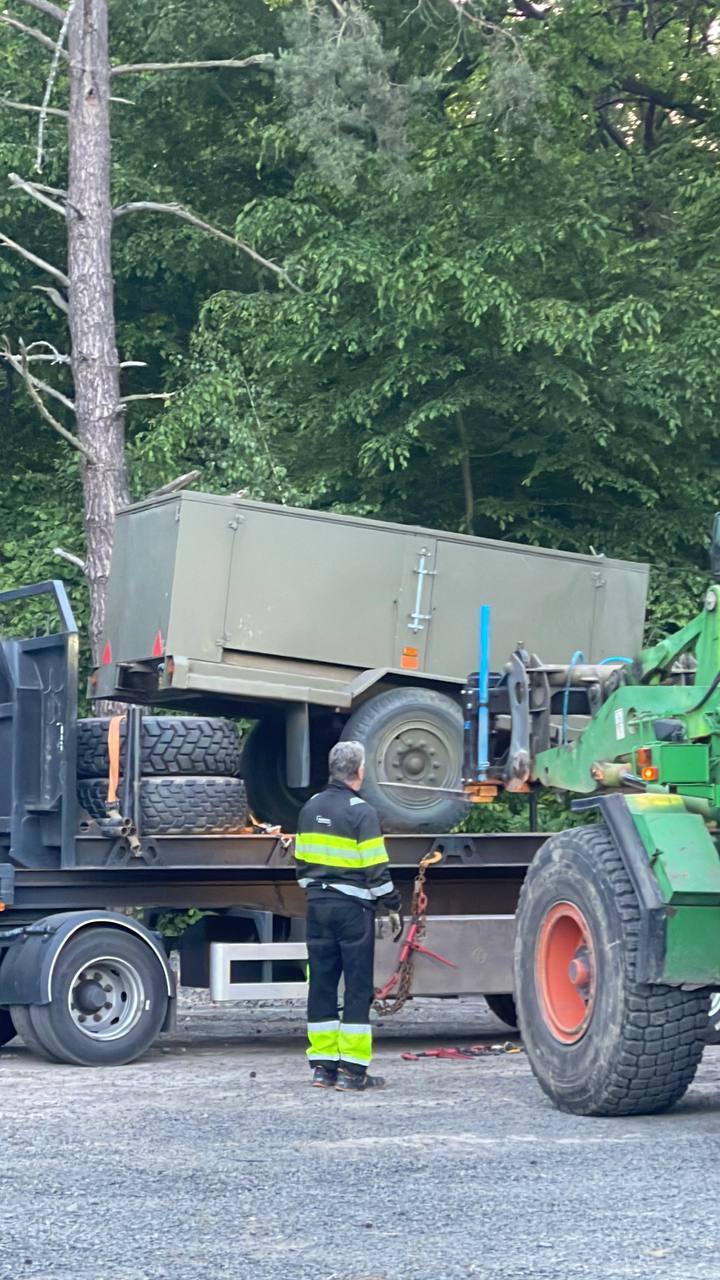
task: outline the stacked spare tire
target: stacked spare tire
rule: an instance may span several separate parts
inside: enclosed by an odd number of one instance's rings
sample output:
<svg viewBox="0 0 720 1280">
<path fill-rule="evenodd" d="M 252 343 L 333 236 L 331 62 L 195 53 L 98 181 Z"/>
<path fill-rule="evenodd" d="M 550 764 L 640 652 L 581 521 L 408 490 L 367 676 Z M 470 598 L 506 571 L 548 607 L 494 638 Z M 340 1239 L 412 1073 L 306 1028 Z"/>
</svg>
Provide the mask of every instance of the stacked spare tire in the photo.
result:
<svg viewBox="0 0 720 1280">
<path fill-rule="evenodd" d="M 237 727 L 227 719 L 206 717 L 144 716 L 142 721 L 140 802 L 143 835 L 231 834 L 246 827 L 248 815 L 245 787 L 240 777 L 241 748 Z M 105 818 L 109 770 L 108 739 L 109 717 L 78 720 L 77 761 L 79 803 L 92 819 Z M 121 721 L 120 776 L 124 774 L 126 723 Z"/>
</svg>

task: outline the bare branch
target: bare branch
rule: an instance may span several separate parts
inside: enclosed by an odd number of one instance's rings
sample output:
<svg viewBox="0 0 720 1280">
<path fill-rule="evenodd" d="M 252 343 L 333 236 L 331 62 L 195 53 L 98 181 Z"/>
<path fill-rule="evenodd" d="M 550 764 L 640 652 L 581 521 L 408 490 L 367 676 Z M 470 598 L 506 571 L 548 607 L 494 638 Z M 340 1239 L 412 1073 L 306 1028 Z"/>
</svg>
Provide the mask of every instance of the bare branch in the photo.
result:
<svg viewBox="0 0 720 1280">
<path fill-rule="evenodd" d="M 529 0 L 514 0 L 515 7 L 524 17 L 536 20 L 545 20 L 548 16 L 549 10 L 545 9 Z"/>
<path fill-rule="evenodd" d="M 50 37 L 38 29 L 27 25 L 8 13 L 4 12 L 0 14 L 0 22 L 12 27 L 31 37 L 54 54 L 56 47 L 56 42 Z M 67 61 L 68 56 L 65 51 L 61 51 L 60 56 Z"/>
<path fill-rule="evenodd" d="M 76 566 L 84 573 L 86 570 L 86 564 L 85 560 L 75 554 L 68 551 L 60 547 L 53 548 L 54 555 Z"/>
<path fill-rule="evenodd" d="M 77 0 L 70 0 L 68 8 L 64 14 L 60 30 L 55 46 L 52 60 L 45 87 L 38 127 L 36 158 L 36 172 L 42 172 L 44 153 L 44 142 L 45 128 L 47 121 L 47 110 L 57 77 L 60 59 L 64 52 L 64 46 L 70 20 Z"/>
<path fill-rule="evenodd" d="M 43 340 L 38 340 L 26 346 L 26 354 L 29 361 L 47 361 L 54 364 L 71 364 L 71 357 L 64 353 L 60 353 L 51 342 Z M 43 348 L 46 350 L 39 352 L 34 349 Z"/>
<path fill-rule="evenodd" d="M 41 415 L 57 433 L 92 464 L 95 460 L 81 441 L 61 424 L 49 411 L 40 396 L 39 389 L 43 389 L 57 396 L 72 408 L 72 402 L 68 401 L 53 389 L 32 376 L 28 370 L 27 351 L 21 339 L 19 356 L 14 355 L 10 349 L 7 339 L 3 337 L 0 353 L 21 376 L 30 397 Z"/>
<path fill-rule="evenodd" d="M 8 107 L 16 110 L 35 113 L 40 113 L 44 110 L 40 105 L 19 102 L 5 98 L 0 98 L 0 107 Z M 50 115 L 67 119 L 69 115 L 68 111 L 58 108 L 53 108 L 47 107 L 45 110 L 46 115 Z"/>
<path fill-rule="evenodd" d="M 190 211 L 177 203 L 162 203 L 151 201 L 140 201 L 127 203 L 116 207 L 112 213 L 115 218 L 134 212 L 153 212 L 170 214 L 240 250 L 258 264 L 270 270 L 283 280 L 297 293 L 302 293 L 301 289 L 290 279 L 284 269 L 259 254 L 249 246 L 199 218 Z"/>
<path fill-rule="evenodd" d="M 55 278 L 67 289 L 70 283 L 69 279 L 66 274 L 45 261 L 0 232 L 0 244 L 13 250 L 29 261 Z"/>
<path fill-rule="evenodd" d="M 120 397 L 119 403 L 124 404 L 132 401 L 151 400 L 167 400 L 175 395 L 175 392 L 161 392 L 159 393 L 142 393 L 126 395 Z"/>
<path fill-rule="evenodd" d="M 69 310 L 67 301 L 59 291 L 52 287 L 35 285 L 31 287 L 35 290 L 46 293 L 52 302 L 62 311 L 67 314 Z"/>
<path fill-rule="evenodd" d="M 64 9 L 48 0 L 22 0 L 22 2 L 28 5 L 36 10 L 53 18 L 61 24 L 64 22 L 66 13 Z"/>
<path fill-rule="evenodd" d="M 41 203 L 59 213 L 64 219 L 65 215 L 65 207 L 47 195 L 35 184 L 28 180 L 23 179 L 18 175 L 14 173 L 9 173 L 10 186 L 14 189 L 23 191 Z"/>
<path fill-rule="evenodd" d="M 21 338 L 20 343 L 20 355 L 13 353 L 6 338 L 3 334 L 0 350 L 0 356 L 8 362 L 13 369 L 39 392 L 41 391 L 57 400 L 72 412 L 76 409 L 74 403 L 62 393 L 55 388 L 31 374 L 28 367 L 29 363 L 27 350 Z"/>
<path fill-rule="evenodd" d="M 129 368 L 147 368 L 147 362 L 130 360 L 121 362 L 119 366 L 120 369 Z"/>
<path fill-rule="evenodd" d="M 161 497 L 179 490 L 185 488 L 201 476 L 201 470 L 194 470 L 180 476 L 160 487 L 152 491 L 146 496 L 149 498 Z"/>
<path fill-rule="evenodd" d="M 228 59 L 164 63 L 156 62 L 117 65 L 111 69 L 111 76 L 158 71 L 163 72 L 170 71 L 196 69 L 227 68 L 241 69 L 253 66 L 269 66 L 275 63 L 274 55 L 267 53 L 250 56 L 244 59 Z"/>
</svg>

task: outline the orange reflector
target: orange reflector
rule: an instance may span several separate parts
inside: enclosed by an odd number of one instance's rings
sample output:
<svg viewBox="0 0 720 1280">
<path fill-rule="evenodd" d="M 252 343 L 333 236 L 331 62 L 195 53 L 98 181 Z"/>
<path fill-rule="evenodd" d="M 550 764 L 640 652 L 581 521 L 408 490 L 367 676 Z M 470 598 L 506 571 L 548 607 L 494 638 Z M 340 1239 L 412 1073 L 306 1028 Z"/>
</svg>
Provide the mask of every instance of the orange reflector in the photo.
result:
<svg viewBox="0 0 720 1280">
<path fill-rule="evenodd" d="M 112 650 L 110 642 L 106 642 L 102 655 L 101 661 L 101 665 L 109 665 L 112 661 Z"/>
<path fill-rule="evenodd" d="M 641 776 L 644 781 L 649 782 L 657 781 L 659 776 L 659 770 L 657 766 L 647 765 L 641 769 Z"/>
<path fill-rule="evenodd" d="M 6 904 L 4 902 L 0 901 L 0 912 L 4 912 L 6 908 Z"/>
<path fill-rule="evenodd" d="M 164 647 L 162 635 L 159 629 L 155 636 L 155 637 L 152 649 L 152 657 L 159 657 L 163 655 Z"/>
<path fill-rule="evenodd" d="M 414 647 L 405 647 L 402 651 L 400 661 L 400 667 L 403 669 L 418 669 L 418 650 Z"/>
<path fill-rule="evenodd" d="M 638 769 L 642 769 L 643 766 L 651 765 L 652 759 L 651 749 L 648 747 L 642 747 L 637 749 L 636 754 L 636 765 Z"/>
</svg>

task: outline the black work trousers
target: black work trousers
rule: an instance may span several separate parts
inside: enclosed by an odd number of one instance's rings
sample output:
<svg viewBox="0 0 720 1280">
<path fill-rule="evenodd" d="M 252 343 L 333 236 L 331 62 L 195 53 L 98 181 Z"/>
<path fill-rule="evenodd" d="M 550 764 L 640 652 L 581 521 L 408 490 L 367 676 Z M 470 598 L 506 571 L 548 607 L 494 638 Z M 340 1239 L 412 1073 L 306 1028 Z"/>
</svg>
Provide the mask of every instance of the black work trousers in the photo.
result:
<svg viewBox="0 0 720 1280">
<path fill-rule="evenodd" d="M 364 1074 L 371 1059 L 372 1039 L 369 1016 L 374 993 L 373 971 L 374 967 L 375 915 L 373 908 L 337 891 L 329 890 L 309 897 L 307 915 L 307 941 L 309 964 L 308 1028 L 308 1057 L 311 1067 L 322 1065 L 332 1069 L 340 1065 L 356 1073 Z M 344 976 L 344 995 L 342 1013 L 339 1009 L 338 987 Z"/>
</svg>

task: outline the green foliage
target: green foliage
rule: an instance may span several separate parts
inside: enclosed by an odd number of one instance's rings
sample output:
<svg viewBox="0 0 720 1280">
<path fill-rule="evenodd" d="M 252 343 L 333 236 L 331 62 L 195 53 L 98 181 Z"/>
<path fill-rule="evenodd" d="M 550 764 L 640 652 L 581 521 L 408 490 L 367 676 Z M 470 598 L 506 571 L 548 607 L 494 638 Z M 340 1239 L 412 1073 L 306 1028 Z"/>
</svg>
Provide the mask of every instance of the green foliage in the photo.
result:
<svg viewBox="0 0 720 1280">
<path fill-rule="evenodd" d="M 125 392 L 172 390 L 167 406 L 133 403 L 128 414 L 132 486 L 136 496 L 186 470 L 201 467 L 203 487 L 524 541 L 650 560 L 653 566 L 649 636 L 654 639 L 695 612 L 706 578 L 707 532 L 718 489 L 718 234 L 720 226 L 718 63 L 706 36 L 711 6 L 644 5 L 550 4 L 546 21 L 518 21 L 500 0 L 470 0 L 462 6 L 380 0 L 337 6 L 293 0 L 212 0 L 201 9 L 189 0 L 120 0 L 110 6 L 115 61 L 278 54 L 277 76 L 259 68 L 135 76 L 122 83 L 133 103 L 112 108 L 116 199 L 178 200 L 285 265 L 303 293 L 297 294 L 234 250 L 180 223 L 147 214 L 119 220 L 114 240 L 119 336 L 123 358 L 147 362 L 124 377 Z M 0 366 L 2 489 L 0 508 L 0 587 L 62 571 L 82 603 L 81 576 L 52 557 L 54 545 L 83 551 L 77 461 L 37 416 L 16 377 Z M 66 350 L 63 318 L 35 285 L 48 282 L 20 259 L 0 249 L 0 309 L 10 338 L 47 339 Z M 0 196 L 0 228 L 60 266 L 64 262 L 62 222 L 18 194 Z M 33 43 L 4 28 L 0 32 L 0 75 L 8 98 L 39 102 L 47 66 Z M 37 122 L 35 116 L 3 109 L 0 169 L 32 173 Z M 62 121 L 48 122 L 46 182 L 62 187 L 65 157 Z M 70 393 L 68 372 L 58 365 L 46 377 Z M 63 72 L 52 101 L 62 103 Z"/>
</svg>

